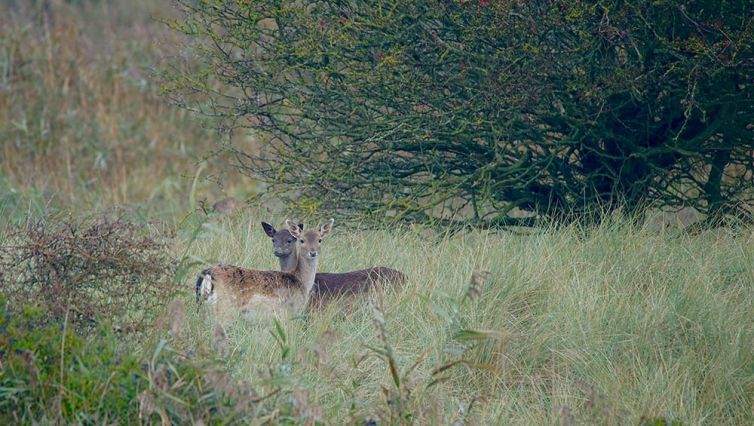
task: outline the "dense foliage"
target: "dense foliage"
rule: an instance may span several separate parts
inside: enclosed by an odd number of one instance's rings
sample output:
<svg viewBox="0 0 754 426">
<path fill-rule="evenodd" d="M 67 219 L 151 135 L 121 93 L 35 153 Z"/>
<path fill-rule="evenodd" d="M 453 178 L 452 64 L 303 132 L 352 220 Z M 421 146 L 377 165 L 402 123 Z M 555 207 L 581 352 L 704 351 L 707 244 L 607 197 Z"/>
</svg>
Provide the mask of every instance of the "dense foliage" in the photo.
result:
<svg viewBox="0 0 754 426">
<path fill-rule="evenodd" d="M 293 202 L 298 208 L 417 220 L 462 218 L 478 225 L 508 223 L 523 212 L 569 220 L 597 210 L 608 212 L 618 208 L 634 211 L 650 204 L 668 207 L 693 206 L 713 218 L 745 212 L 751 207 L 754 137 L 754 4 L 750 1 L 501 1 L 412 0 L 394 4 L 364 1 L 284 2 L 280 1 L 178 1 L 185 16 L 172 25 L 189 36 L 202 67 L 177 67 L 164 87 L 177 103 L 223 119 L 225 132 L 251 130 L 264 144 L 257 151 L 240 144 L 230 144 L 241 172 L 266 180 L 271 193 Z"/>
<path fill-rule="evenodd" d="M 0 421 L 4 424 L 105 424 L 134 423 L 138 420 L 151 424 L 159 420 L 161 424 L 196 423 L 215 421 L 233 423 L 263 410 L 254 406 L 261 401 L 247 382 L 239 382 L 225 373 L 211 356 L 203 358 L 193 357 L 172 347 L 173 339 L 167 334 L 144 353 L 140 353 L 122 342 L 117 335 L 105 329 L 99 329 L 87 339 L 57 324 L 50 324 L 43 309 L 8 304 L 0 295 Z M 175 323 L 176 314 L 183 320 L 183 304 L 176 304 L 170 313 Z"/>
</svg>

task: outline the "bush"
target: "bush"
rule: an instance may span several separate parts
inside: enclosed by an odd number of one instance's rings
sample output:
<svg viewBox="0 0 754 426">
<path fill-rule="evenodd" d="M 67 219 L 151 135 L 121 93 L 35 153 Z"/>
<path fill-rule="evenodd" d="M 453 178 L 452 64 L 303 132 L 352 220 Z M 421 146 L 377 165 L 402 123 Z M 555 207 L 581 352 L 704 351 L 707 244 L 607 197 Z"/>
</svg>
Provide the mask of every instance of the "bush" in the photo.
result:
<svg viewBox="0 0 754 426">
<path fill-rule="evenodd" d="M 96 220 L 57 223 L 52 219 L 41 220 L 24 227 L 9 231 L 6 241 L 0 248 L 0 290 L 11 303 L 22 305 L 31 302 L 44 309 L 52 323 L 70 322 L 77 331 L 91 330 L 100 319 L 106 319 L 125 331 L 139 331 L 153 320 L 159 309 L 178 291 L 178 282 L 173 278 L 178 264 L 169 254 L 167 246 L 144 231 L 144 227 L 118 219 L 103 217 Z"/>
<path fill-rule="evenodd" d="M 167 313 L 169 334 L 161 327 L 155 331 L 156 342 L 143 348 L 128 345 L 107 327 L 100 327 L 85 337 L 50 322 L 43 309 L 7 303 L 0 295 L 0 423 L 7 424 L 55 423 L 60 424 L 134 423 L 137 418 L 148 423 L 158 420 L 163 424 L 223 424 L 256 423 L 321 424 L 321 410 L 309 403 L 307 392 L 300 387 L 298 378 L 292 377 L 291 370 L 294 366 L 286 332 L 278 322 L 273 335 L 280 345 L 281 357 L 262 366 L 253 388 L 250 382 L 237 380 L 223 369 L 222 364 L 233 365 L 239 361 L 238 356 L 207 353 L 184 352 L 175 347 L 187 343 L 178 337 L 184 326 L 185 306 L 180 302 L 172 303 Z M 394 395 L 390 391 L 392 400 L 377 408 L 379 415 L 391 424 L 405 424 L 398 415 L 406 415 L 400 407 L 407 395 Z M 222 327 L 218 325 L 214 338 L 226 339 Z M 399 394 L 406 385 L 396 390 Z"/>
<path fill-rule="evenodd" d="M 172 26 L 193 38 L 202 67 L 172 74 L 165 87 L 177 103 L 225 119 L 223 131 L 251 130 L 267 144 L 258 152 L 231 144 L 240 172 L 267 180 L 272 196 L 282 197 L 301 210 L 324 210 L 382 219 L 457 220 L 482 226 L 518 222 L 523 213 L 568 221 L 618 209 L 639 211 L 648 205 L 675 208 L 692 206 L 714 218 L 751 212 L 754 140 L 754 38 L 749 1 L 643 2 L 459 1 L 413 0 L 387 7 L 380 2 L 208 2 L 178 1 L 186 17 Z"/>
<path fill-rule="evenodd" d="M 237 382 L 223 372 L 211 357 L 203 361 L 171 348 L 171 338 L 166 336 L 142 356 L 135 348 L 127 346 L 107 328 L 100 328 L 88 339 L 50 322 L 42 309 L 25 307 L 0 301 L 0 423 L 7 424 L 53 423 L 58 424 L 131 424 L 142 418 L 147 424 L 160 419 L 164 425 L 217 421 L 236 422 L 249 415 L 256 396 L 248 384 Z"/>
</svg>

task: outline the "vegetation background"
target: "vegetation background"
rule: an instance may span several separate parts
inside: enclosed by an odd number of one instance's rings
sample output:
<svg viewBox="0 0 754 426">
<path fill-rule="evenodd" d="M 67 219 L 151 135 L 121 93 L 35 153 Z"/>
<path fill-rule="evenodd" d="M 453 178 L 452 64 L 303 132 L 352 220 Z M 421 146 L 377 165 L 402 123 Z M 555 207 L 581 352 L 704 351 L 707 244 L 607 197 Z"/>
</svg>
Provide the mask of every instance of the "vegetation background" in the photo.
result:
<svg viewBox="0 0 754 426">
<path fill-rule="evenodd" d="M 627 2 L 617 0 L 589 1 L 472 1 L 410 0 L 391 5 L 371 1 L 298 3 L 259 0 L 254 2 L 177 2 L 184 15 L 170 25 L 188 38 L 186 48 L 200 52 L 195 61 L 169 73 L 165 91 L 179 105 L 216 117 L 225 134 L 257 134 L 265 142 L 258 150 L 230 144 L 238 171 L 268 182 L 268 193 L 303 211 L 314 210 L 378 222 L 395 221 L 482 226 L 535 223 L 543 218 L 560 222 L 597 222 L 618 209 L 639 217 L 647 207 L 678 209 L 692 206 L 714 223 L 732 216 L 751 218 L 754 172 L 754 22 L 750 0 Z"/>
<path fill-rule="evenodd" d="M 409 278 L 404 288 L 333 303 L 281 324 L 237 322 L 219 328 L 204 309 L 195 309 L 191 279 L 204 263 L 220 261 L 253 268 L 276 269 L 276 262 L 258 221 L 282 222 L 284 209 L 254 205 L 224 217 L 201 208 L 227 196 L 253 200 L 265 187 L 229 171 L 233 160 L 224 143 L 254 151 L 262 141 L 245 135 L 226 140 L 215 134 L 216 120 L 171 106 L 161 92 L 159 74 L 175 64 L 198 60 L 181 47 L 188 41 L 160 21 L 180 16 L 167 1 L 6 1 L 0 1 L 0 181 L 0 420 L 4 423 L 170 423 L 559 424 L 753 423 L 754 367 L 754 229 L 742 222 L 688 232 L 675 218 L 653 217 L 643 222 L 614 213 L 589 226 L 573 224 L 514 230 L 474 230 L 405 224 L 376 227 L 340 226 L 325 244 L 321 267 L 329 271 L 347 271 L 380 264 L 403 270 Z M 155 307 L 146 315 L 128 291 L 134 269 L 152 278 Z"/>
</svg>

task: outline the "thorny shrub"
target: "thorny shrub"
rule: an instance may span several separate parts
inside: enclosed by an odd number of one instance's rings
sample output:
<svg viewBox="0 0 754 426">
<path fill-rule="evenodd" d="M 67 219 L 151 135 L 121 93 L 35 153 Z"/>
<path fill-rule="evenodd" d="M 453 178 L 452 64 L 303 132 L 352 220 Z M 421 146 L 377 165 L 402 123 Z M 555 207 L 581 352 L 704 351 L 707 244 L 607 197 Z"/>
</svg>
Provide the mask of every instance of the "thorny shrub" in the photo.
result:
<svg viewBox="0 0 754 426">
<path fill-rule="evenodd" d="M 48 320 L 62 324 L 65 320 L 79 332 L 91 330 L 100 319 L 105 319 L 124 331 L 138 331 L 152 319 L 178 289 L 174 274 L 177 264 L 168 253 L 165 242 L 146 231 L 144 226 L 104 216 L 94 220 L 72 221 L 39 220 L 24 227 L 12 229 L 0 245 L 0 291 L 11 303 L 22 304 L 33 302 L 48 312 Z"/>
</svg>

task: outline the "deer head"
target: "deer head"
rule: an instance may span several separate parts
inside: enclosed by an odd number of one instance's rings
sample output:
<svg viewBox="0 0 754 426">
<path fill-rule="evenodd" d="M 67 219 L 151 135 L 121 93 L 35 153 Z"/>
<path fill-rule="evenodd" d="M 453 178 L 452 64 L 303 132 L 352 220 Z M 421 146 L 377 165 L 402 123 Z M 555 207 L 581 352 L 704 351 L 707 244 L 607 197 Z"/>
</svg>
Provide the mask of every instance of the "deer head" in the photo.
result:
<svg viewBox="0 0 754 426">
<path fill-rule="evenodd" d="M 327 223 L 323 225 L 317 230 L 311 230 L 303 231 L 302 227 L 288 220 L 286 221 L 286 225 L 290 234 L 300 242 L 301 246 L 299 249 L 299 258 L 312 260 L 317 258 L 320 251 L 320 244 L 322 239 L 332 228 L 335 219 L 330 219 Z"/>
<path fill-rule="evenodd" d="M 277 230 L 271 225 L 265 222 L 260 222 L 266 234 L 271 238 L 273 245 L 273 252 L 276 257 L 281 258 L 286 258 L 290 256 L 296 256 L 297 252 L 296 245 L 298 238 L 293 236 L 288 229 Z M 303 230 L 304 226 L 303 224 L 298 224 L 299 229 Z"/>
</svg>

